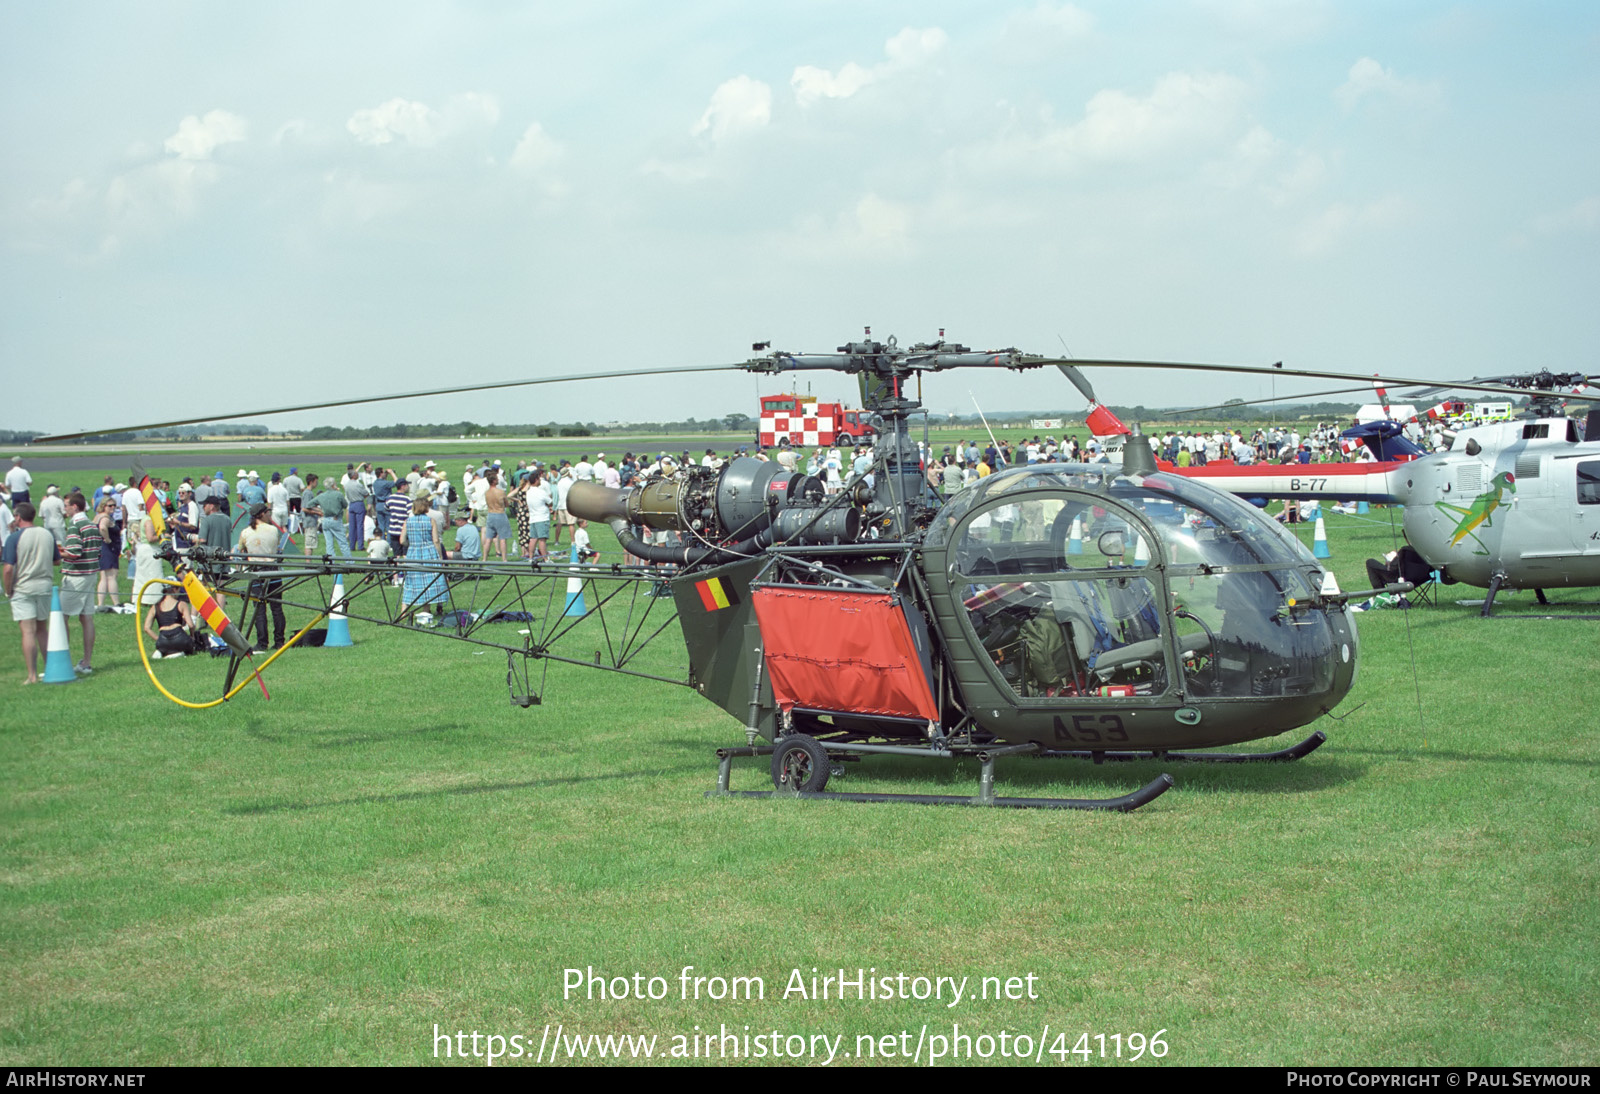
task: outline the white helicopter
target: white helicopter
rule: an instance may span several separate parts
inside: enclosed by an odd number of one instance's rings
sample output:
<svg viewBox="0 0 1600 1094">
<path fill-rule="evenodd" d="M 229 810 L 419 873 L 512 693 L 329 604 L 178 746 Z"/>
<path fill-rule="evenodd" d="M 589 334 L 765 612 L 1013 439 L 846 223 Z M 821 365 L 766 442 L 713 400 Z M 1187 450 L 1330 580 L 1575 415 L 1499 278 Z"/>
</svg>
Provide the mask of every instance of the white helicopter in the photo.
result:
<svg viewBox="0 0 1600 1094">
<path fill-rule="evenodd" d="M 1457 432 L 1448 451 L 1413 462 L 1399 475 L 1400 497 L 1405 506 L 1403 524 L 1407 540 L 1446 579 L 1488 588 L 1482 614 L 1489 615 L 1500 588 L 1534 588 L 1542 604 L 1547 587 L 1600 586 L 1600 414 L 1591 414 L 1589 429 L 1581 434 L 1578 421 L 1557 414 L 1537 396 L 1529 418 L 1480 425 Z"/>
<path fill-rule="evenodd" d="M 1402 505 L 1405 538 L 1446 583 L 1459 582 L 1488 589 L 1481 613 L 1487 617 L 1501 588 L 1534 589 L 1541 604 L 1548 588 L 1600 586 L 1600 411 L 1591 412 L 1586 427 L 1562 412 L 1562 401 L 1595 388 L 1584 375 L 1543 373 L 1476 380 L 1448 386 L 1466 390 L 1533 396 L 1523 418 L 1477 424 L 1454 433 L 1447 450 L 1429 454 L 1375 430 L 1367 439 L 1373 461 L 1341 464 L 1236 464 L 1224 462 L 1179 469 L 1162 461 L 1160 469 L 1207 480 L 1220 488 L 1250 498 L 1342 499 Z M 1363 378 L 1341 373 L 1225 366 L 1225 370 L 1358 380 Z M 1446 389 L 1436 382 L 1367 377 L 1367 384 Z M 1062 367 L 1099 414 L 1108 415 L 1077 370 Z M 1213 368 L 1148 362 L 1145 367 Z M 1386 388 L 1378 385 L 1379 399 L 1387 405 Z"/>
</svg>

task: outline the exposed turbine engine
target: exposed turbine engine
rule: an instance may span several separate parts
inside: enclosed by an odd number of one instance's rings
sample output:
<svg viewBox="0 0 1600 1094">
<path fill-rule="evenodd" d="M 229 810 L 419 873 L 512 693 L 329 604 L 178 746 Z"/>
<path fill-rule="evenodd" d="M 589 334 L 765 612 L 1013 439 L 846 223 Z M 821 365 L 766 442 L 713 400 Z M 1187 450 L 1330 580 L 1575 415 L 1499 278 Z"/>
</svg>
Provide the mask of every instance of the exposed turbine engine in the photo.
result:
<svg viewBox="0 0 1600 1094">
<path fill-rule="evenodd" d="M 692 563 L 720 554 L 742 555 L 777 542 L 820 544 L 856 541 L 861 531 L 860 509 L 837 498 L 827 501 L 821 479 L 752 457 L 737 457 L 719 469 L 691 465 L 626 488 L 611 488 L 588 481 L 574 482 L 567 496 L 568 511 L 577 517 L 608 523 L 628 553 L 655 562 Z M 633 532 L 636 525 L 656 531 L 688 533 L 693 544 L 672 546 L 645 543 Z"/>
</svg>

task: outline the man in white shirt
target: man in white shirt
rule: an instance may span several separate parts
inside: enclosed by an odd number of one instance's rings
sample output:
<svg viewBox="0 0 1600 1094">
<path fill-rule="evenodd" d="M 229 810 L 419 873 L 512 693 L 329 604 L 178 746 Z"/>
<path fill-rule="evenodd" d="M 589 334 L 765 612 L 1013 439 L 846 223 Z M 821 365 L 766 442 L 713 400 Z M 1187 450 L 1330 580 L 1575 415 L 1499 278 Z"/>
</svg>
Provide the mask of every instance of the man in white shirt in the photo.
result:
<svg viewBox="0 0 1600 1094">
<path fill-rule="evenodd" d="M 536 561 L 548 561 L 547 543 L 550 537 L 550 524 L 555 498 L 542 473 L 536 471 L 531 476 L 525 494 L 529 511 L 530 543 L 531 558 Z"/>
<path fill-rule="evenodd" d="M 487 510 L 487 495 L 489 488 L 489 484 L 481 469 L 472 479 L 467 488 L 466 497 L 470 509 L 472 522 L 480 527 L 485 521 Z"/>
<path fill-rule="evenodd" d="M 290 490 L 281 479 L 279 473 L 274 471 L 266 491 L 266 501 L 271 509 L 271 519 L 281 529 L 279 553 L 285 553 L 290 545 L 289 519 L 290 513 L 289 504 L 291 496 Z"/>
<path fill-rule="evenodd" d="M 50 485 L 38 506 L 39 523 L 51 533 L 58 547 L 65 543 L 66 536 L 66 515 L 64 503 L 56 486 Z"/>
<path fill-rule="evenodd" d="M 555 508 L 553 516 L 551 544 L 560 545 L 563 528 L 574 526 L 575 521 L 567 511 L 568 493 L 575 479 L 572 466 L 564 461 L 555 482 Z"/>
<path fill-rule="evenodd" d="M 127 485 L 122 494 L 122 505 L 124 512 L 124 537 L 125 545 L 130 551 L 143 541 L 142 525 L 146 512 L 142 494 L 137 485 Z"/>
<path fill-rule="evenodd" d="M 14 507 L 24 502 L 30 501 L 31 475 L 22 465 L 22 456 L 14 456 L 11 461 L 12 465 L 5 477 L 6 487 L 10 494 L 10 503 Z"/>
</svg>

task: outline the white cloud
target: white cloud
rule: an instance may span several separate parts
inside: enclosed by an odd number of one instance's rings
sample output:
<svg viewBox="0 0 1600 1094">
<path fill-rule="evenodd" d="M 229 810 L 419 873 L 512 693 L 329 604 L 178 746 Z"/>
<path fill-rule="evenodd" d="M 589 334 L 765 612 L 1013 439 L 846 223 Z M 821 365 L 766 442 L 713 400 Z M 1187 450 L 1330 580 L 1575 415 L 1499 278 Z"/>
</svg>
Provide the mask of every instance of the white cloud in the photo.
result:
<svg viewBox="0 0 1600 1094">
<path fill-rule="evenodd" d="M 1063 135 L 1064 144 L 1087 158 L 1099 160 L 1135 159 L 1165 151 L 1171 147 L 1216 137 L 1236 120 L 1246 89 L 1243 81 L 1226 74 L 1171 73 L 1161 78 L 1148 96 L 1138 97 L 1111 88 L 1097 93 L 1086 105 L 1084 119 Z"/>
<path fill-rule="evenodd" d="M 218 167 L 209 162 L 179 158 L 163 160 L 117 176 L 108 185 L 106 196 L 107 210 L 114 221 L 148 224 L 168 211 L 184 218 L 192 215 L 196 208 L 199 192 L 218 179 Z"/>
<path fill-rule="evenodd" d="M 690 132 L 696 136 L 708 133 L 713 141 L 719 142 L 730 136 L 759 129 L 767 125 L 771 117 L 772 93 L 769 85 L 745 75 L 740 75 L 724 82 L 713 92 L 707 109 Z"/>
<path fill-rule="evenodd" d="M 948 42 L 948 36 L 943 30 L 936 27 L 923 29 L 909 28 L 904 29 L 886 43 L 887 66 L 891 71 L 923 63 L 943 51 Z"/>
<path fill-rule="evenodd" d="M 272 137 L 272 143 L 279 146 L 289 143 L 305 139 L 310 129 L 308 123 L 303 119 L 292 119 L 279 126 Z"/>
<path fill-rule="evenodd" d="M 1280 206 L 1286 205 L 1308 194 L 1322 186 L 1327 176 L 1327 165 L 1321 156 L 1315 153 L 1302 151 L 1296 155 L 1294 163 L 1264 186 L 1264 191 L 1273 203 Z"/>
<path fill-rule="evenodd" d="M 897 260 L 909 253 L 914 215 L 911 207 L 869 192 L 830 218 L 819 215 L 806 217 L 789 231 L 778 233 L 773 244 L 775 250 L 814 259 L 836 259 L 843 257 L 864 261 Z"/>
<path fill-rule="evenodd" d="M 1348 112 L 1353 111 L 1364 99 L 1390 99 L 1415 108 L 1429 107 L 1437 103 L 1441 95 L 1439 85 L 1398 76 L 1370 57 L 1363 57 L 1353 64 L 1344 83 L 1335 92 L 1335 97 L 1342 109 Z"/>
<path fill-rule="evenodd" d="M 435 142 L 442 124 L 440 115 L 422 103 L 394 98 L 375 108 L 357 110 L 347 122 L 347 129 L 358 142 L 378 146 L 400 139 L 425 147 Z"/>
<path fill-rule="evenodd" d="M 396 97 L 376 107 L 357 110 L 346 123 L 346 128 L 358 142 L 375 146 L 401 141 L 421 147 L 431 147 L 451 136 L 470 129 L 493 127 L 500 118 L 498 101 L 492 96 L 473 91 L 452 97 L 440 111 L 420 102 Z"/>
<path fill-rule="evenodd" d="M 867 86 L 891 76 L 897 72 L 921 65 L 943 51 L 948 42 L 947 34 L 938 27 L 920 29 L 907 27 L 887 41 L 884 48 L 885 60 L 867 68 L 855 62 L 848 62 L 835 72 L 809 65 L 797 67 L 791 76 L 790 83 L 798 104 L 807 106 L 823 98 L 848 98 Z"/>
<path fill-rule="evenodd" d="M 1074 179 L 1089 192 L 1123 188 L 1132 180 L 1140 187 L 1168 183 L 1240 190 L 1248 186 L 1264 193 L 1290 153 L 1287 144 L 1253 119 L 1248 108 L 1252 89 L 1240 78 L 1224 73 L 1173 72 L 1163 76 L 1143 95 L 1111 87 L 1090 95 L 1077 119 L 1058 119 L 1046 108 L 1031 116 L 1003 102 L 998 107 L 1004 119 L 989 125 L 994 134 L 959 146 L 944 161 L 980 192 L 993 190 L 995 177 L 1015 178 L 1017 186 L 1030 190 L 1057 185 L 1064 178 Z"/>
<path fill-rule="evenodd" d="M 1331 205 L 1302 225 L 1296 235 L 1296 248 L 1302 255 L 1314 257 L 1331 252 L 1360 229 L 1390 228 L 1403 223 L 1412 216 L 1412 206 L 1401 197 L 1390 195 L 1358 206 L 1341 201 Z"/>
<path fill-rule="evenodd" d="M 512 152 L 510 163 L 513 169 L 524 175 L 537 175 L 554 166 L 562 157 L 564 153 L 562 146 L 547 134 L 539 123 L 535 122 L 526 129 Z"/>
<path fill-rule="evenodd" d="M 183 160 L 197 161 L 210 159 L 213 151 L 221 145 L 246 140 L 247 125 L 244 119 L 227 111 L 215 109 L 208 112 L 203 118 L 193 115 L 187 116 L 180 122 L 178 130 L 164 142 L 164 149 Z"/>
<path fill-rule="evenodd" d="M 1231 75 L 1175 72 L 1161 77 L 1148 95 L 1138 96 L 1114 88 L 1099 91 L 1087 101 L 1082 119 L 1069 125 L 1048 126 L 1039 133 L 1003 136 L 994 147 L 979 150 L 982 158 L 1072 166 L 1149 160 L 1190 150 L 1220 146 L 1233 139 L 1245 123 L 1242 107 L 1248 90 L 1244 82 Z"/>
<path fill-rule="evenodd" d="M 799 66 L 793 72 L 790 82 L 797 101 L 804 106 L 823 98 L 847 98 L 875 80 L 874 73 L 853 62 L 849 62 L 836 73 L 813 66 Z"/>
<path fill-rule="evenodd" d="M 494 127 L 501 117 L 498 99 L 493 95 L 476 92 L 467 92 L 451 97 L 444 110 L 447 124 L 452 130 L 472 126 Z"/>
<path fill-rule="evenodd" d="M 75 256 L 102 259 L 118 255 L 128 241 L 153 234 L 197 213 L 204 191 L 223 178 L 223 167 L 212 157 L 220 146 L 246 141 L 248 126 L 242 117 L 216 108 L 203 115 L 187 115 L 157 151 L 152 142 L 138 142 L 127 154 L 134 164 L 100 181 L 76 177 L 63 188 L 58 196 L 31 201 L 28 206 L 40 250 L 62 245 Z"/>
<path fill-rule="evenodd" d="M 1205 169 L 1204 176 L 1211 183 L 1227 188 L 1237 188 L 1257 180 L 1282 156 L 1284 143 L 1264 127 L 1258 124 L 1252 126 L 1220 157 Z"/>
<path fill-rule="evenodd" d="M 1210 184 L 1232 190 L 1248 188 L 1261 195 L 1275 207 L 1284 207 L 1303 200 L 1320 187 L 1326 177 L 1326 167 L 1320 156 L 1302 149 L 1295 149 L 1259 124 L 1254 124 L 1225 150 L 1201 169 L 1200 177 Z"/>
<path fill-rule="evenodd" d="M 1600 230 L 1600 196 L 1589 196 L 1562 210 L 1537 218 L 1533 223 L 1534 232 L 1544 235 L 1585 234 Z"/>
<path fill-rule="evenodd" d="M 565 148 L 545 131 L 540 123 L 534 122 L 526 129 L 513 150 L 509 161 L 512 171 L 525 178 L 536 181 L 549 197 L 561 197 L 567 192 L 567 187 L 555 172 L 565 155 Z"/>
</svg>

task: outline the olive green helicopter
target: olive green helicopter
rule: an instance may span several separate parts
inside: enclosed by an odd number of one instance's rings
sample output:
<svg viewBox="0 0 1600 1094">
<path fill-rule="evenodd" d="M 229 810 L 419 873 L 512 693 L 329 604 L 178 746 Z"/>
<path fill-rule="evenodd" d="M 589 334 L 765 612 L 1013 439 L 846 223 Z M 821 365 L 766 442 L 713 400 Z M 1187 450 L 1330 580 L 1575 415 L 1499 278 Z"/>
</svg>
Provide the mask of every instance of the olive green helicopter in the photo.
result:
<svg viewBox="0 0 1600 1094">
<path fill-rule="evenodd" d="M 1174 785 L 1166 773 L 1130 794 L 1106 799 L 1008 797 L 995 793 L 994 762 L 1001 757 L 1230 763 L 1291 761 L 1311 753 L 1326 739 L 1319 730 L 1291 747 L 1269 752 L 1203 752 L 1296 730 L 1335 710 L 1356 679 L 1359 639 L 1346 601 L 1373 591 L 1342 592 L 1328 570 L 1298 539 L 1259 509 L 1204 482 L 1158 470 L 1146 443 L 1128 443 L 1121 463 L 1041 464 L 998 470 L 943 499 L 931 488 L 908 423 L 923 407 L 911 392 L 923 374 L 959 369 L 1059 369 L 1077 384 L 1076 361 L 934 341 L 907 346 L 865 338 L 816 355 L 767 351 L 738 364 L 604 374 L 609 377 L 729 369 L 758 373 L 823 370 L 856 375 L 862 403 L 880 426 L 868 469 L 829 494 L 821 478 L 775 461 L 739 455 L 720 467 L 664 465 L 625 488 L 577 481 L 566 498 L 572 515 L 608 524 L 636 564 L 472 563 L 287 556 L 254 569 L 190 550 L 186 561 L 210 587 L 249 599 L 260 581 L 275 581 L 286 603 L 391 625 L 404 622 L 387 593 L 397 573 L 434 569 L 451 581 L 452 597 L 499 580 L 525 607 L 546 586 L 556 608 L 515 642 L 494 638 L 470 612 L 437 633 L 506 650 L 512 702 L 527 707 L 543 701 L 525 673 L 528 662 L 591 663 L 560 648 L 572 628 L 573 587 L 580 591 L 579 618 L 617 611 L 620 588 L 674 608 L 688 655 L 687 686 L 743 723 L 746 740 L 718 750 L 717 794 L 794 794 L 854 800 L 1130 811 Z M 882 754 L 979 761 L 979 784 L 974 795 L 828 793 L 825 785 L 849 763 Z M 620 627 L 624 640 L 599 667 L 646 677 L 631 661 L 639 645 L 669 629 L 645 608 Z M 736 791 L 730 785 L 733 759 L 769 756 L 774 791 Z M 507 382 L 494 388 L 598 377 L 592 375 Z M 250 663 L 235 649 L 226 686 Z M 250 416 L 316 407 L 247 411 Z"/>
<path fill-rule="evenodd" d="M 1165 773 L 1135 793 L 1112 799 L 1011 798 L 994 794 L 993 762 L 1001 756 L 1240 763 L 1299 759 L 1326 740 L 1321 732 L 1276 753 L 1190 752 L 1272 736 L 1307 725 L 1335 708 L 1355 680 L 1358 641 L 1345 593 L 1299 540 L 1255 507 L 1204 483 L 1158 472 L 1147 444 L 1127 444 L 1123 464 L 1038 464 L 997 471 L 943 500 L 931 488 L 907 423 L 922 405 L 908 390 L 912 377 L 959 368 L 1060 368 L 1070 376 L 1079 362 L 1026 355 L 1014 349 L 977 351 L 943 340 L 906 347 L 867 339 L 824 354 L 769 353 L 738 366 L 752 372 L 835 370 L 858 376 L 862 403 L 881 423 L 870 470 L 830 496 L 816 477 L 744 456 L 719 469 L 687 468 L 626 490 L 576 483 L 567 498 L 572 513 L 609 523 L 630 554 L 682 567 L 671 583 L 689 656 L 691 686 L 745 724 L 746 744 L 720 750 L 719 792 L 728 792 L 732 757 L 769 754 L 776 788 L 816 795 L 846 761 L 881 753 L 980 760 L 978 795 L 828 794 L 838 798 L 1065 808 L 1135 809 L 1173 785 Z M 679 533 L 686 543 L 660 546 L 641 541 L 636 528 Z"/>
</svg>

